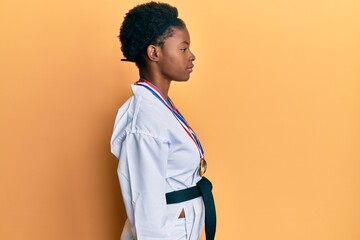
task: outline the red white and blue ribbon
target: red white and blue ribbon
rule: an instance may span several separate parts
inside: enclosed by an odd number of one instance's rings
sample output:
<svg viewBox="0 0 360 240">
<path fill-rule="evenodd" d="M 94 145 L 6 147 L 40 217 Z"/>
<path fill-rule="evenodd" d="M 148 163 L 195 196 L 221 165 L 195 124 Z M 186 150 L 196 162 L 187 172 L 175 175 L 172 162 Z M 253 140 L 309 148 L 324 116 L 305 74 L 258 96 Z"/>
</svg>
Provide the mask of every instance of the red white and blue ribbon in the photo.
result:
<svg viewBox="0 0 360 240">
<path fill-rule="evenodd" d="M 189 136 L 194 142 L 198 148 L 200 156 L 200 160 L 204 158 L 204 151 L 200 142 L 195 133 L 185 120 L 183 116 L 180 113 L 175 107 L 170 98 L 166 98 L 157 87 L 148 81 L 144 79 L 141 78 L 140 80 L 136 82 L 136 85 L 138 85 L 146 88 L 147 89 L 157 98 L 170 110 L 186 132 Z"/>
</svg>

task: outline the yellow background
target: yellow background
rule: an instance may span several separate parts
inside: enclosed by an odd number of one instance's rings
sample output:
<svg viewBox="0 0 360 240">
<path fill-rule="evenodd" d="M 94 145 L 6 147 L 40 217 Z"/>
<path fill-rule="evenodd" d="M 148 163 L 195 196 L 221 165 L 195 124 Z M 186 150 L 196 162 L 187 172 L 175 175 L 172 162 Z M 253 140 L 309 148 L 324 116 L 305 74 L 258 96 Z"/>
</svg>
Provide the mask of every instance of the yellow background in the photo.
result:
<svg viewBox="0 0 360 240">
<path fill-rule="evenodd" d="M 186 1 L 174 0 L 168 2 L 177 6 L 191 33 L 193 51 L 197 56 L 193 75 L 188 83 L 173 83 L 169 94 L 202 140 L 209 166 L 207 177 L 213 180 L 218 216 L 217 239 L 276 240 L 360 240 L 360 2 L 356 0 L 321 1 L 267 0 L 243 1 L 232 0 L 212 1 Z M 47 1 L 1 0 L 0 11 L 0 240 L 30 239 L 35 240 L 93 240 L 118 239 L 125 219 L 125 215 L 116 173 L 117 161 L 110 153 L 109 142 L 116 110 L 131 95 L 129 85 L 138 79 L 135 65 L 120 62 L 120 45 L 117 39 L 118 29 L 126 12 L 140 1 L 80 0 Z"/>
</svg>

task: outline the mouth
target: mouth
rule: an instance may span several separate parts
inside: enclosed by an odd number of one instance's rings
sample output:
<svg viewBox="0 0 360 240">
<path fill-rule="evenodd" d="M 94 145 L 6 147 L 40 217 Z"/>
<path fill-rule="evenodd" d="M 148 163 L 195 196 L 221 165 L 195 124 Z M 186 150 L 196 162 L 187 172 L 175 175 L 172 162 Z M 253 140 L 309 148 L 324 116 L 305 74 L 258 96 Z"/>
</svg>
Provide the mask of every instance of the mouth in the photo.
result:
<svg viewBox="0 0 360 240">
<path fill-rule="evenodd" d="M 186 70 L 190 72 L 190 74 L 193 70 L 194 65 L 191 65 L 187 67 Z"/>
</svg>

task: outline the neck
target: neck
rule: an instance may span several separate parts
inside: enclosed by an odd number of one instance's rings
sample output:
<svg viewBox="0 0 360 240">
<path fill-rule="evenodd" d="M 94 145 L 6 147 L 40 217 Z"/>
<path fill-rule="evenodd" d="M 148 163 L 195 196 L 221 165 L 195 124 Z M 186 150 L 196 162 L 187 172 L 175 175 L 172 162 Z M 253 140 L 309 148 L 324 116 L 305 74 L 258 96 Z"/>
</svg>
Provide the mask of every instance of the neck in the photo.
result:
<svg viewBox="0 0 360 240">
<path fill-rule="evenodd" d="M 148 72 L 143 70 L 139 72 L 140 76 L 141 77 L 148 81 L 157 87 L 166 98 L 168 97 L 168 93 L 170 88 L 171 80 L 168 80 L 161 77 L 156 74 Z"/>
</svg>

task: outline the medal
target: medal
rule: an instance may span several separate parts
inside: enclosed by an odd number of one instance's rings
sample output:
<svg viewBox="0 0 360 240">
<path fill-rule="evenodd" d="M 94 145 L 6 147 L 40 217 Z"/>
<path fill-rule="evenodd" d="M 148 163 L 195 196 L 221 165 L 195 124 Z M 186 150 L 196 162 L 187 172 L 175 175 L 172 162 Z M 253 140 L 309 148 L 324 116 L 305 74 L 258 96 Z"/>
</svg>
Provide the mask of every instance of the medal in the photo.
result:
<svg viewBox="0 0 360 240">
<path fill-rule="evenodd" d="M 205 159 L 203 157 L 200 161 L 198 172 L 200 176 L 203 176 L 205 173 L 207 168 L 207 164 Z"/>
<path fill-rule="evenodd" d="M 172 102 L 170 98 L 166 98 L 157 87 L 148 81 L 142 78 L 135 84 L 144 87 L 147 89 L 157 98 L 172 112 L 175 117 L 179 122 L 185 131 L 194 142 L 198 148 L 200 157 L 200 162 L 198 172 L 200 176 L 203 176 L 206 171 L 207 165 L 206 161 L 204 158 L 204 151 L 200 142 L 195 133 L 188 124 L 185 120 L 184 118 L 176 108 Z"/>
</svg>

